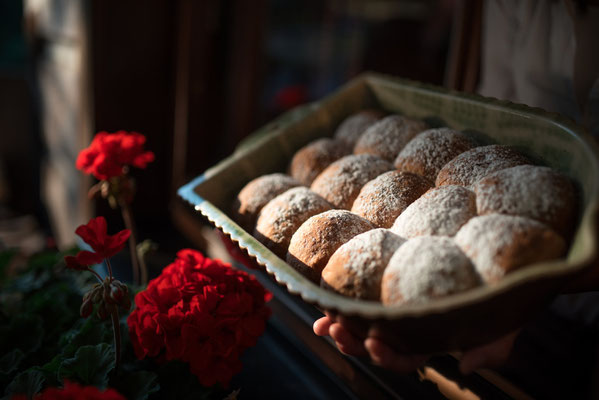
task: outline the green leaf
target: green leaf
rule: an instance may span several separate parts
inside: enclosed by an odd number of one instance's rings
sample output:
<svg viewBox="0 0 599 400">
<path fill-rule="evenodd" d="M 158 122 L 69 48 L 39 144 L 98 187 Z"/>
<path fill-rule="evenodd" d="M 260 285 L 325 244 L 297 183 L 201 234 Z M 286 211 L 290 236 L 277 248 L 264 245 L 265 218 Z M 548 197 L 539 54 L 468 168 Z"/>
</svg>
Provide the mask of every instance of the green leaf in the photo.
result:
<svg viewBox="0 0 599 400">
<path fill-rule="evenodd" d="M 22 314 L 24 315 L 18 315 L 11 319 L 10 323 L 5 325 L 0 325 L 0 353 L 4 354 L 16 348 L 21 349 L 25 355 L 35 351 L 40 347 L 44 332 L 42 319 L 36 315 Z"/>
<path fill-rule="evenodd" d="M 157 376 L 155 373 L 147 371 L 137 371 L 133 372 L 125 372 L 119 375 L 110 385 L 115 388 L 129 400 L 146 400 L 150 394 L 156 392 L 161 388 L 157 380 Z"/>
<path fill-rule="evenodd" d="M 60 342 L 62 348 L 62 356 L 65 358 L 69 358 L 73 357 L 77 350 L 81 347 L 87 345 L 95 345 L 104 342 L 110 341 L 112 336 L 110 331 L 107 329 L 105 324 L 92 318 L 89 318 L 84 320 L 80 319 L 76 322 L 74 328 L 68 331 L 61 337 Z"/>
<path fill-rule="evenodd" d="M 92 385 L 97 386 L 103 389 L 107 386 L 109 378 L 108 374 L 113 369 L 115 364 L 114 353 L 111 346 L 105 343 L 94 345 L 87 345 L 80 348 L 76 352 L 74 357 L 64 360 L 59 369 L 59 377 L 61 380 L 68 379 L 74 379 L 85 385 Z"/>
<path fill-rule="evenodd" d="M 35 368 L 31 368 L 16 376 L 10 385 L 6 388 L 5 393 L 8 395 L 25 394 L 27 398 L 31 398 L 42 389 L 45 379 L 43 374 Z"/>
<path fill-rule="evenodd" d="M 20 349 L 16 348 L 11 351 L 5 354 L 0 359 L 0 374 L 8 375 L 17 369 L 19 364 L 25 355 Z"/>
</svg>

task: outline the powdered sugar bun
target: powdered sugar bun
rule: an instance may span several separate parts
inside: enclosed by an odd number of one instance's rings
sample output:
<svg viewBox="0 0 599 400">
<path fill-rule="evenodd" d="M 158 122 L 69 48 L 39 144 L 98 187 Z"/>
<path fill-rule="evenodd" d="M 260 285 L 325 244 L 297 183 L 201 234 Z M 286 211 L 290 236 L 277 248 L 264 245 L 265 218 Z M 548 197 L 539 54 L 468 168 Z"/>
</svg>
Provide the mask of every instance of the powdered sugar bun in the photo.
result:
<svg viewBox="0 0 599 400">
<path fill-rule="evenodd" d="M 264 175 L 254 179 L 245 185 L 239 193 L 234 202 L 232 213 L 234 220 L 243 228 L 248 232 L 252 232 L 255 226 L 256 220 L 262 207 L 275 197 L 293 187 L 300 186 L 300 182 L 287 175 L 280 173 L 275 173 Z"/>
<path fill-rule="evenodd" d="M 332 208 L 330 204 L 324 199 L 312 191 L 305 187 L 297 187 L 288 190 L 271 200 L 261 211 L 254 232 L 254 236 L 268 248 L 280 257 L 284 258 L 286 254 L 289 243 L 293 234 L 306 220 L 315 215 Z"/>
<path fill-rule="evenodd" d="M 342 157 L 350 153 L 351 148 L 341 141 L 328 138 L 324 138 L 313 141 L 296 152 L 291 162 L 289 172 L 291 176 L 304 185 L 309 186 L 320 172 L 333 162 Z"/>
<path fill-rule="evenodd" d="M 336 161 L 327 167 L 321 174 L 317 176 L 311 186 L 312 190 L 319 194 L 332 204 L 335 208 L 350 209 L 360 190 L 366 183 L 384 172 L 394 169 L 390 163 L 374 155 L 363 154 L 359 155 L 348 155 Z"/>
<path fill-rule="evenodd" d="M 487 283 L 495 283 L 509 273 L 526 265 L 561 257 L 566 252 L 566 244 L 564 239 L 547 226 L 537 221 L 524 217 L 495 214 L 491 214 L 473 218 L 465 224 L 455 236 L 454 241 L 473 262 L 478 272 Z"/>
<path fill-rule="evenodd" d="M 321 272 L 334 252 L 342 245 L 358 234 L 375 228 L 370 222 L 346 210 L 329 210 L 309 218 L 292 236 L 286 258 L 286 262 L 317 284 L 320 282 Z"/>
<path fill-rule="evenodd" d="M 408 142 L 419 133 L 429 128 L 424 122 L 397 115 L 390 115 L 378 121 L 370 126 L 358 140 L 354 148 L 354 154 L 374 154 L 390 162 L 392 162 Z"/>
<path fill-rule="evenodd" d="M 395 252 L 383 274 L 381 290 L 381 299 L 384 304 L 424 303 L 428 301 L 464 291 L 480 285 L 480 279 L 471 262 L 468 258 L 453 242 L 450 238 L 439 236 L 422 236 L 407 241 Z"/>
<path fill-rule="evenodd" d="M 367 109 L 368 110 L 363 110 L 349 116 L 338 126 L 334 134 L 334 138 L 342 140 L 353 148 L 358 139 L 366 130 L 370 126 L 378 120 L 383 117 L 383 113 L 377 110 L 373 110 Z"/>
<path fill-rule="evenodd" d="M 530 165 L 523 165 L 502 170 L 489 175 L 478 182 L 474 187 L 476 194 L 477 212 L 481 215 L 496 213 L 525 216 L 542 222 L 549 226 L 567 239 L 572 235 L 577 218 L 577 204 L 575 188 L 568 177 L 550 168 Z"/>
<path fill-rule="evenodd" d="M 390 228 L 398 216 L 414 201 L 431 188 L 429 181 L 417 175 L 411 173 L 394 170 L 382 174 L 367 183 L 361 190 L 352 207 L 351 211 L 367 219 L 377 226 L 384 228 Z"/>
<path fill-rule="evenodd" d="M 386 229 L 378 228 L 359 234 L 337 249 L 329 260 L 322 272 L 321 286 L 331 289 L 341 294 L 351 297 L 368 300 L 379 301 L 382 275 L 391 257 L 397 249 L 405 240 Z"/>
<path fill-rule="evenodd" d="M 500 170 L 520 165 L 530 164 L 527 158 L 511 147 L 503 145 L 491 145 L 485 146 L 477 147 L 460 154 L 445 165 L 439 172 L 436 179 L 436 186 L 449 185 L 459 185 L 470 187 L 481 179 L 490 174 Z"/>
<path fill-rule="evenodd" d="M 421 133 L 404 146 L 394 162 L 395 167 L 402 171 L 411 172 L 422 176 L 434 183 L 438 173 L 444 165 L 458 155 L 474 147 L 474 143 L 463 134 L 450 128 L 439 128 L 425 131 Z"/>
<path fill-rule="evenodd" d="M 473 192 L 461 186 L 448 185 L 432 189 L 408 206 L 405 210 L 396 220 L 391 229 L 395 233 L 403 237 L 408 238 L 425 235 L 434 235 L 453 236 L 468 220 L 476 215 L 476 205 L 475 196 Z"/>
</svg>

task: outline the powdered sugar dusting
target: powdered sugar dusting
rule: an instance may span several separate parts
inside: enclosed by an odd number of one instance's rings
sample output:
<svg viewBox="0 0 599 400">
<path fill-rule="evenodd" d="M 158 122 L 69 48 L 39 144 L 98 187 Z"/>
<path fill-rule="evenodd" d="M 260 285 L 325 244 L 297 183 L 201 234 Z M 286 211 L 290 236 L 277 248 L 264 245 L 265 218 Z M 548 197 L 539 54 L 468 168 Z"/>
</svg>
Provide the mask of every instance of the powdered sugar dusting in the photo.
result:
<svg viewBox="0 0 599 400">
<path fill-rule="evenodd" d="M 381 297 L 384 304 L 411 303 L 424 303 L 432 299 L 442 297 L 467 290 L 480 284 L 480 279 L 468 257 L 456 246 L 450 238 L 438 236 L 423 236 L 409 240 L 400 247 L 391 258 L 383 275 Z"/>
<path fill-rule="evenodd" d="M 248 183 L 239 193 L 233 205 L 233 213 L 237 221 L 247 230 L 251 232 L 254 227 L 258 214 L 264 205 L 278 195 L 293 187 L 302 185 L 290 176 L 282 173 L 273 173 L 256 178 Z"/>
<path fill-rule="evenodd" d="M 343 294 L 363 299 L 380 300 L 380 286 L 383 272 L 392 256 L 397 249 L 405 240 L 386 229 L 378 228 L 359 234 L 336 250 L 330 259 L 322 274 L 322 278 L 328 286 Z"/>
<path fill-rule="evenodd" d="M 373 154 L 392 162 L 399 153 L 410 140 L 419 133 L 429 128 L 424 122 L 397 115 L 392 115 L 382 119 L 370 126 L 358 140 L 354 148 L 354 154 Z"/>
<path fill-rule="evenodd" d="M 386 161 L 374 155 L 362 154 L 360 155 L 352 155 L 346 156 L 334 162 L 321 173 L 314 181 L 311 186 L 311 189 L 323 197 L 337 208 L 350 209 L 361 188 L 369 181 L 379 175 L 387 171 L 394 169 L 392 165 Z"/>
<path fill-rule="evenodd" d="M 369 220 L 379 227 L 388 228 L 392 226 L 395 220 L 411 203 L 417 199 L 431 187 L 430 183 L 425 179 L 417 175 L 405 172 L 395 170 L 384 173 L 367 183 L 361 190 L 352 207 L 351 211 Z"/>
<path fill-rule="evenodd" d="M 337 128 L 334 134 L 335 139 L 340 139 L 353 146 L 359 138 L 365 131 L 365 130 L 383 116 L 383 114 L 376 110 L 363 110 L 346 118 Z"/>
<path fill-rule="evenodd" d="M 408 238 L 425 235 L 439 235 L 452 236 L 471 218 L 476 215 L 476 209 L 475 196 L 473 192 L 461 186 L 448 185 L 432 189 L 410 205 L 405 210 L 396 220 L 391 229 L 395 233 L 403 237 Z"/>
<path fill-rule="evenodd" d="M 273 242 L 286 248 L 293 234 L 299 227 L 302 223 L 312 216 L 317 214 L 323 211 L 331 209 L 331 205 L 324 199 L 312 191 L 305 187 L 297 187 L 291 189 L 276 197 L 265 206 L 260 213 L 256 226 L 254 235 L 259 238 L 264 237 Z"/>
<path fill-rule="evenodd" d="M 519 165 L 531 164 L 525 157 L 515 150 L 508 146 L 502 145 L 490 145 L 475 148 L 467 151 L 459 155 L 449 162 L 440 170 L 436 180 L 436 186 L 447 185 L 451 184 L 469 187 L 491 173 Z"/>
<path fill-rule="evenodd" d="M 557 231 L 567 236 L 573 228 L 576 212 L 576 204 L 574 187 L 567 177 L 548 167 L 524 165 L 502 170 L 489 175 L 478 182 L 474 187 L 476 195 L 477 210 L 480 215 L 496 213 L 525 216 L 545 223 Z"/>
<path fill-rule="evenodd" d="M 296 152 L 291 162 L 289 171 L 291 176 L 303 184 L 309 186 L 320 172 L 333 162 L 342 157 L 350 153 L 351 148 L 343 142 L 338 140 L 334 140 L 329 138 L 324 138 L 313 141 Z"/>
<path fill-rule="evenodd" d="M 449 128 L 440 128 L 438 129 L 431 129 L 423 132 L 410 141 L 401 151 L 395 160 L 394 164 L 398 170 L 415 173 L 435 182 L 437 174 L 445 164 L 461 153 L 475 146 L 467 137 L 460 133 Z"/>
<path fill-rule="evenodd" d="M 346 210 L 329 210 L 309 218 L 296 232 L 292 237 L 289 246 L 287 260 L 292 266 L 299 267 L 303 264 L 312 269 L 309 277 L 316 281 L 320 281 L 320 274 L 332 254 L 342 245 L 358 234 L 375 228 L 370 222 Z"/>
<path fill-rule="evenodd" d="M 537 221 L 523 217 L 498 214 L 492 214 L 473 218 L 460 229 L 453 240 L 473 262 L 477 270 L 486 282 L 491 283 L 498 281 L 510 270 L 517 268 L 529 261 L 548 259 L 558 255 L 560 251 L 559 247 L 565 248 L 565 242 L 545 225 Z M 537 251 L 533 260 L 528 259 L 527 255 L 522 253 L 524 248 L 532 246 L 536 243 L 545 243 L 553 248 L 548 251 Z"/>
</svg>

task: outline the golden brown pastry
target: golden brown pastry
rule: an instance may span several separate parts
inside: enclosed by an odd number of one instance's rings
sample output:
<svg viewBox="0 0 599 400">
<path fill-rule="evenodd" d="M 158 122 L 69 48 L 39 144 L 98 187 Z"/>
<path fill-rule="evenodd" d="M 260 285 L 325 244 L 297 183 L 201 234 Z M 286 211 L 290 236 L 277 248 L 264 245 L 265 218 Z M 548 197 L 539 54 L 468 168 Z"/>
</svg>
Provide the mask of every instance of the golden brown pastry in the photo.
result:
<svg viewBox="0 0 599 400">
<path fill-rule="evenodd" d="M 501 145 L 490 145 L 486 146 L 477 147 L 462 153 L 447 163 L 439 172 L 436 179 L 435 186 L 450 185 L 459 185 L 470 187 L 481 179 L 490 174 L 505 169 L 520 165 L 530 164 L 527 158 L 514 149 L 509 146 Z"/>
<path fill-rule="evenodd" d="M 395 167 L 400 170 L 417 174 L 424 177 L 434 183 L 438 173 L 444 165 L 460 154 L 474 147 L 474 143 L 463 134 L 450 128 L 439 128 L 437 129 L 432 129 L 422 132 L 409 142 L 405 146 L 397 156 L 394 163 Z"/>
<path fill-rule="evenodd" d="M 346 210 L 329 210 L 309 218 L 292 236 L 286 258 L 287 263 L 318 285 L 321 277 L 321 272 L 334 252 L 342 245 L 358 234 L 375 228 L 370 222 Z"/>
<path fill-rule="evenodd" d="M 376 155 L 392 163 L 399 153 L 410 140 L 418 134 L 429 127 L 422 121 L 412 119 L 398 115 L 390 115 L 378 121 L 370 126 L 358 140 L 354 148 L 354 154 L 371 154 Z"/>
<path fill-rule="evenodd" d="M 359 234 L 337 249 L 329 260 L 322 272 L 321 286 L 330 289 L 347 296 L 367 300 L 380 301 L 380 292 L 382 275 L 391 257 L 397 249 L 405 240 L 386 229 L 378 228 Z"/>
<path fill-rule="evenodd" d="M 360 190 L 368 181 L 387 171 L 394 169 L 390 163 L 374 155 L 363 154 L 361 155 L 348 155 L 334 162 L 321 173 L 314 181 L 311 186 L 312 190 L 319 194 L 332 204 L 335 208 L 350 209 Z"/>
<path fill-rule="evenodd" d="M 450 238 L 441 236 L 422 236 L 409 240 L 401 245 L 391 258 L 382 278 L 381 297 L 383 304 L 412 304 L 425 303 L 434 299 L 465 291 L 480 285 L 481 281 L 470 260 L 453 242 Z"/>
<path fill-rule="evenodd" d="M 537 221 L 524 217 L 496 214 L 474 217 L 464 225 L 455 236 L 454 241 L 472 261 L 475 267 L 486 283 L 495 283 L 509 273 L 523 266 L 560 257 L 564 255 L 566 248 L 565 240 L 547 226 Z"/>
<path fill-rule="evenodd" d="M 366 109 L 351 115 L 341 122 L 341 123 L 337 128 L 334 134 L 334 138 L 342 140 L 352 148 L 360 136 L 365 132 L 368 127 L 384 116 L 384 115 L 381 111 L 370 109 Z"/>
<path fill-rule="evenodd" d="M 568 177 L 550 168 L 530 165 L 522 165 L 498 171 L 480 180 L 474 187 L 476 197 L 477 211 L 479 215 L 494 213 L 523 216 L 537 220 L 546 224 L 568 240 L 572 235 L 577 219 L 577 202 L 575 188 Z"/>
<path fill-rule="evenodd" d="M 323 138 L 313 141 L 296 152 L 291 162 L 289 171 L 290 175 L 302 184 L 306 186 L 310 186 L 314 179 L 330 164 L 340 158 L 350 153 L 350 147 L 341 141 L 328 138 Z"/>
<path fill-rule="evenodd" d="M 324 211 L 331 209 L 331 205 L 320 196 L 305 187 L 297 187 L 288 190 L 271 200 L 261 211 L 254 232 L 254 236 L 268 248 L 281 258 L 285 258 L 288 246 L 292 236 L 299 227 L 307 220 L 311 217 Z"/>
<path fill-rule="evenodd" d="M 232 213 L 234 220 L 244 229 L 249 232 L 253 231 L 259 213 L 263 206 L 278 195 L 293 187 L 302 185 L 298 181 L 287 175 L 280 173 L 275 173 L 264 175 L 254 179 L 244 186 L 234 201 Z"/>
<path fill-rule="evenodd" d="M 391 229 L 395 233 L 405 238 L 410 238 L 425 235 L 434 235 L 453 236 L 468 220 L 476 215 L 476 202 L 474 192 L 461 186 L 448 185 L 432 189 L 408 206 L 405 210 L 396 220 Z"/>
<path fill-rule="evenodd" d="M 361 190 L 352 207 L 351 211 L 369 220 L 376 226 L 384 228 L 390 228 L 398 216 L 413 202 L 431 188 L 429 181 L 417 175 L 411 173 L 394 170 L 382 174 L 367 183 Z"/>
</svg>

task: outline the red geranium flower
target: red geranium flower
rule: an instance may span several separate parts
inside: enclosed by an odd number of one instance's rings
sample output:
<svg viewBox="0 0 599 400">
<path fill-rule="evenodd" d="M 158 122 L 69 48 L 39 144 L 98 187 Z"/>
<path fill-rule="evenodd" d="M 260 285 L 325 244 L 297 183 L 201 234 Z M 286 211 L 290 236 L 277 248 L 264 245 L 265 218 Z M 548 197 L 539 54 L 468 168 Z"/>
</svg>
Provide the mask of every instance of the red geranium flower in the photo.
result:
<svg viewBox="0 0 599 400">
<path fill-rule="evenodd" d="M 123 174 L 123 169 L 127 164 L 139 168 L 145 168 L 148 164 L 154 160 L 154 153 L 150 151 L 144 151 L 144 146 L 146 139 L 142 134 L 135 132 L 118 131 L 114 133 L 102 132 L 97 133 L 89 147 L 80 152 L 76 161 L 76 167 L 81 170 L 89 174 L 93 174 L 97 179 L 104 180 Z"/>
<path fill-rule="evenodd" d="M 136 308 L 128 318 L 129 333 L 138 359 L 159 356 L 167 360 L 178 359 L 189 363 L 191 372 L 196 375 L 203 385 L 210 386 L 219 383 L 226 387 L 232 376 L 242 368 L 239 357 L 246 348 L 255 344 L 259 336 L 263 333 L 270 310 L 265 304 L 272 296 L 254 278 L 244 272 L 233 269 L 229 264 L 207 258 L 197 251 L 186 249 L 178 252 L 176 260 L 164 269 L 161 275 L 149 283 L 147 289 L 137 294 L 135 298 Z"/>
<path fill-rule="evenodd" d="M 105 218 L 100 216 L 90 220 L 86 225 L 82 225 L 77 228 L 75 233 L 81 237 L 83 241 L 90 245 L 97 255 L 101 257 L 100 260 L 104 258 L 109 258 L 121 251 L 124 247 L 131 233 L 130 229 L 125 229 L 113 235 L 107 235 L 107 224 Z M 80 257 L 88 257 L 83 255 Z"/>
<path fill-rule="evenodd" d="M 126 400 L 126 398 L 114 389 L 109 388 L 104 391 L 100 391 L 96 386 L 82 386 L 76 383 L 65 380 L 64 387 L 60 388 L 51 387 L 47 388 L 38 395 L 34 397 L 37 400 Z"/>
</svg>

